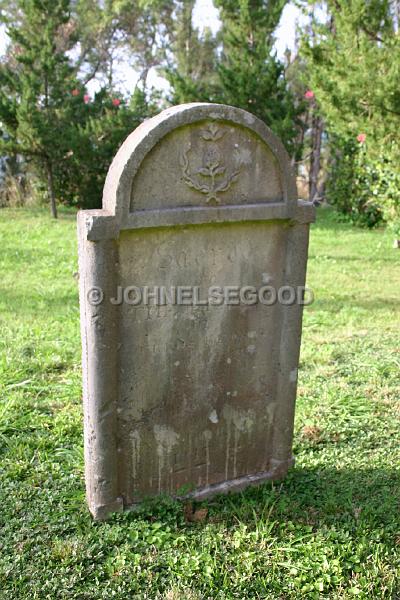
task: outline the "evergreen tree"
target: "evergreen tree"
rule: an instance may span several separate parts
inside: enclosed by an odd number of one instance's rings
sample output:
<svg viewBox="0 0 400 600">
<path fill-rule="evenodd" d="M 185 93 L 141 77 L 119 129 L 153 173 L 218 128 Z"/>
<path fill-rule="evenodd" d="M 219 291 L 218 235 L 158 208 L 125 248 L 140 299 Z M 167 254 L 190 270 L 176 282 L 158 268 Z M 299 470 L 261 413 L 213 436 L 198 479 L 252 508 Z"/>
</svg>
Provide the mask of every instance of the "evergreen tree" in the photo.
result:
<svg viewBox="0 0 400 600">
<path fill-rule="evenodd" d="M 1 146 L 4 153 L 12 155 L 18 154 L 26 157 L 42 177 L 46 176 L 52 216 L 57 218 L 55 170 L 68 151 L 68 132 L 71 116 L 68 107 L 68 99 L 66 91 L 74 88 L 76 84 L 75 75 L 66 54 L 73 43 L 73 33 L 69 28 L 70 17 L 69 0 L 20 0 L 17 4 L 20 11 L 21 21 L 20 25 L 11 24 L 7 31 L 12 47 L 8 62 L 0 67 L 0 120 L 3 131 Z"/>
<path fill-rule="evenodd" d="M 174 2 L 175 6 L 173 25 L 169 31 L 170 51 L 166 53 L 167 67 L 163 72 L 171 87 L 171 93 L 169 99 L 172 104 L 176 104 L 195 101 L 211 102 L 216 100 L 220 94 L 220 84 L 217 69 L 217 58 L 218 36 L 214 36 L 208 27 L 202 33 L 193 24 L 193 13 L 195 5 L 195 0 L 179 0 Z"/>
<path fill-rule="evenodd" d="M 400 159 L 399 148 L 397 142 L 400 123 L 400 96 L 399 89 L 400 63 L 398 59 L 400 51 L 400 40 L 398 28 L 398 2 L 389 0 L 329 0 L 323 4 L 323 22 L 313 17 L 312 35 L 303 34 L 302 54 L 307 64 L 308 81 L 316 99 L 327 130 L 330 159 L 330 167 L 328 171 L 327 198 L 355 222 L 372 226 L 379 224 L 383 217 L 393 221 L 396 211 L 400 212 L 400 193 L 393 199 L 393 185 L 390 189 L 391 198 L 385 199 L 385 186 L 376 187 L 377 173 L 382 171 L 377 166 L 383 162 L 391 165 Z M 316 3 L 311 1 L 311 10 Z M 391 210 L 384 210 L 390 204 Z M 395 219 L 400 220 L 400 213 Z"/>
<path fill-rule="evenodd" d="M 84 95 L 83 88 L 79 95 L 73 97 L 74 109 L 74 126 L 70 131 L 70 149 L 68 155 L 68 159 L 60 163 L 57 173 L 58 190 L 60 199 L 68 204 L 86 208 L 97 208 L 101 207 L 102 192 L 107 172 L 118 148 L 126 138 L 143 120 L 155 114 L 157 107 L 146 95 L 138 86 L 129 101 L 125 101 L 120 94 L 110 92 L 107 88 L 102 88 L 87 104 L 82 99 Z"/>
<path fill-rule="evenodd" d="M 273 49 L 274 39 L 273 34 L 279 22 L 286 0 L 216 0 L 216 4 L 219 8 L 222 22 L 221 40 L 222 44 L 222 56 L 218 69 L 221 90 L 220 101 L 248 110 L 264 121 L 283 141 L 291 154 L 295 152 L 296 125 L 298 112 L 293 96 L 286 81 L 284 65 L 278 60 Z"/>
<path fill-rule="evenodd" d="M 400 37 L 397 30 L 395 16 L 397 3 L 388 0 L 329 0 L 325 4 L 327 19 L 322 23 L 315 23 L 314 30 L 316 34 L 313 40 L 306 36 L 303 40 L 302 51 L 308 65 L 308 76 L 311 87 L 315 94 L 327 125 L 328 131 L 342 137 L 355 139 L 360 132 L 366 134 L 368 140 L 374 141 L 377 155 L 380 151 L 379 144 L 397 140 L 400 121 L 400 94 L 399 89 L 400 63 L 398 59 L 400 51 Z"/>
<path fill-rule="evenodd" d="M 71 18 L 69 0 L 15 0 L 7 9 L 10 48 L 6 59 L 0 67 L 0 116 L 1 130 L 0 144 L 5 156 L 22 157 L 25 170 L 35 174 L 41 185 L 46 188 L 50 199 L 52 216 L 57 217 L 56 199 L 66 204 L 89 208 L 98 208 L 101 204 L 102 190 L 108 168 L 119 146 L 129 133 L 156 110 L 151 98 L 142 87 L 136 88 L 128 102 L 112 89 L 111 60 L 100 53 L 86 53 L 77 39 L 87 47 L 90 39 L 100 38 L 111 53 L 114 46 L 113 39 L 108 46 L 104 37 L 110 34 L 110 16 L 104 12 L 101 19 L 96 6 L 91 6 L 99 18 L 97 30 L 88 16 L 84 24 L 76 25 L 76 13 Z M 96 73 L 110 76 L 106 84 L 91 99 L 84 84 Z M 93 4 L 92 0 L 81 0 L 72 4 L 75 11 L 85 5 Z M 84 62 L 83 82 L 79 81 L 77 74 Z M 74 52 L 75 63 L 67 55 L 72 48 Z M 96 72 L 96 56 L 100 61 Z"/>
<path fill-rule="evenodd" d="M 111 86 L 113 82 L 115 56 L 117 52 L 119 41 L 119 30 L 114 13 L 109 7 L 110 4 L 114 5 L 113 0 L 108 0 L 104 2 L 100 0 L 71 0 L 71 19 L 76 31 L 77 44 L 74 50 L 74 66 L 80 80 L 85 86 L 96 77 Z"/>
<path fill-rule="evenodd" d="M 146 93 L 148 92 L 147 80 L 150 69 L 159 65 L 162 61 L 165 54 L 165 44 L 168 39 L 168 35 L 171 30 L 173 21 L 172 16 L 175 4 L 174 0 L 139 0 L 135 3 L 130 0 L 109 0 L 106 4 L 106 11 L 111 16 L 116 28 L 118 42 L 129 62 L 139 74 L 138 86 Z"/>
</svg>

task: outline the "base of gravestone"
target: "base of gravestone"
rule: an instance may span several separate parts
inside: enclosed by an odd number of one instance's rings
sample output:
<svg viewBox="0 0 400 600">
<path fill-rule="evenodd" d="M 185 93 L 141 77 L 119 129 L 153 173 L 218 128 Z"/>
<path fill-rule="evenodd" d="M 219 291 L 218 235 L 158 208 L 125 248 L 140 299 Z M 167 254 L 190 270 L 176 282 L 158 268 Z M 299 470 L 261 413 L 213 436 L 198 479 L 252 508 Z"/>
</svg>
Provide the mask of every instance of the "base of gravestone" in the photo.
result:
<svg viewBox="0 0 400 600">
<path fill-rule="evenodd" d="M 196 500 L 204 500 L 218 494 L 224 494 L 232 492 L 239 492 L 250 486 L 256 486 L 271 480 L 278 480 L 283 479 L 286 475 L 288 470 L 294 465 L 295 460 L 293 456 L 289 461 L 271 461 L 271 468 L 270 470 L 244 476 L 212 485 L 201 488 L 191 493 L 187 494 L 184 498 L 190 498 Z"/>
<path fill-rule="evenodd" d="M 269 470 L 237 478 L 201 488 L 189 493 L 175 496 L 174 499 L 179 501 L 192 500 L 202 501 L 221 494 L 237 493 L 242 491 L 251 486 L 257 486 L 270 481 L 279 481 L 285 477 L 289 469 L 293 467 L 295 463 L 295 458 L 291 456 L 291 459 L 287 461 L 272 460 L 270 469 Z M 125 507 L 122 510 L 129 512 L 134 512 L 142 506 L 142 501 Z M 121 512 L 120 508 L 117 512 Z"/>
<path fill-rule="evenodd" d="M 114 513 L 120 513 L 124 511 L 123 499 L 118 497 L 115 501 L 109 504 L 97 506 L 89 503 L 89 508 L 94 520 L 98 521 L 102 521 L 106 520 Z"/>
</svg>

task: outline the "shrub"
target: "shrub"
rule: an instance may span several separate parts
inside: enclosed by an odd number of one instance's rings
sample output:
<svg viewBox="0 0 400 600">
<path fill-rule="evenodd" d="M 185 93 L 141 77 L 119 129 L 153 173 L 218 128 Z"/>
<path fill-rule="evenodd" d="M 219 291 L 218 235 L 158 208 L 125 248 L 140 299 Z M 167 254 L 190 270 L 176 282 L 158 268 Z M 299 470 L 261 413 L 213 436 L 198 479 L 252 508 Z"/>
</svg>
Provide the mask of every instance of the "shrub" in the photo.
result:
<svg viewBox="0 0 400 600">
<path fill-rule="evenodd" d="M 397 238 L 400 238 L 400 170 L 399 166 L 400 152 L 400 148 L 396 143 L 392 143 L 389 147 L 383 150 L 378 157 L 374 164 L 376 175 L 375 184 L 371 186 L 372 194 L 381 209 L 386 222 Z"/>
<path fill-rule="evenodd" d="M 331 158 L 331 162 L 328 175 L 327 192 L 327 198 L 330 204 L 334 205 L 340 213 L 357 225 L 372 228 L 383 223 L 384 219 L 384 214 L 377 197 L 373 192 L 378 184 L 379 174 L 376 168 L 376 164 L 368 159 L 364 137 L 363 141 L 343 140 L 337 139 L 335 144 L 336 150 Z"/>
<path fill-rule="evenodd" d="M 155 107 L 152 103 L 148 103 L 143 93 L 139 89 L 134 92 L 129 103 L 111 94 L 105 89 L 100 90 L 92 100 L 83 90 L 73 90 L 74 104 L 71 114 L 71 126 L 64 134 L 69 136 L 67 143 L 69 150 L 65 155 L 64 160 L 57 165 L 55 173 L 56 177 L 57 197 L 65 204 L 76 206 L 82 208 L 101 208 L 102 191 L 108 169 L 120 145 L 131 132 L 146 118 L 155 112 Z"/>
<path fill-rule="evenodd" d="M 399 167 L 400 147 L 395 143 L 374 150 L 368 148 L 365 135 L 359 134 L 356 143 L 352 140 L 337 144 L 337 150 L 331 162 L 327 190 L 328 201 L 335 206 L 344 215 L 350 219 L 353 223 L 371 228 L 386 222 L 395 235 L 400 238 L 400 171 Z"/>
</svg>

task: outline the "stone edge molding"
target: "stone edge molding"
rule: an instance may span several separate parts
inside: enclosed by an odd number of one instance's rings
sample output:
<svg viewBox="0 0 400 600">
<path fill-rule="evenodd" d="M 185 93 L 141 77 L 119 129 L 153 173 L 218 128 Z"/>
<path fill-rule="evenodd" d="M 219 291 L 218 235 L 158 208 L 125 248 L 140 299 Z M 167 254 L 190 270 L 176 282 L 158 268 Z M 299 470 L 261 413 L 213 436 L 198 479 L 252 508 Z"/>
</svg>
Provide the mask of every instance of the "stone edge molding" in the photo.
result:
<svg viewBox="0 0 400 600">
<path fill-rule="evenodd" d="M 154 227 L 197 224 L 213 222 L 217 223 L 283 219 L 307 222 L 313 222 L 315 210 L 311 203 L 303 202 L 299 205 L 295 180 L 287 153 L 280 141 L 260 119 L 241 109 L 223 105 L 203 103 L 194 103 L 181 105 L 166 109 L 156 116 L 145 121 L 129 135 L 118 151 L 109 169 L 103 192 L 103 209 L 82 211 L 85 217 L 86 239 L 90 240 L 115 239 L 121 230 Z M 277 161 L 280 172 L 284 195 L 283 201 L 251 204 L 184 207 L 162 209 L 129 211 L 133 181 L 145 157 L 168 133 L 180 127 L 207 120 L 229 122 L 248 129 L 257 135 L 271 151 Z"/>
<path fill-rule="evenodd" d="M 78 223 L 83 389 L 85 443 L 85 473 L 87 501 L 93 517 L 98 520 L 106 519 L 111 513 L 133 508 L 124 505 L 118 480 L 118 425 L 117 421 L 119 321 L 118 307 L 107 302 L 94 306 L 87 301 L 87 291 L 94 287 L 102 288 L 105 297 L 110 297 L 118 284 L 118 239 L 121 231 L 166 226 L 199 226 L 203 223 L 218 223 L 283 220 L 282 225 L 287 229 L 285 270 L 286 285 L 304 285 L 308 243 L 308 223 L 315 221 L 315 209 L 311 203 L 298 200 L 295 180 L 288 156 L 282 144 L 263 122 L 246 111 L 223 105 L 194 103 L 172 107 L 146 121 L 130 134 L 117 153 L 109 169 L 104 188 L 102 209 L 79 211 Z M 247 128 L 259 136 L 269 148 L 278 162 L 284 191 L 283 202 L 232 206 L 205 206 L 130 212 L 133 179 L 146 155 L 169 133 L 179 127 L 207 120 L 231 122 Z M 302 306 L 283 306 L 277 397 L 289 399 L 280 403 L 273 434 L 274 454 L 269 471 L 249 475 L 196 490 L 187 496 L 202 499 L 216 494 L 233 491 L 271 479 L 281 479 L 293 463 L 291 447 L 297 379 L 293 374 L 297 369 L 300 345 Z"/>
</svg>

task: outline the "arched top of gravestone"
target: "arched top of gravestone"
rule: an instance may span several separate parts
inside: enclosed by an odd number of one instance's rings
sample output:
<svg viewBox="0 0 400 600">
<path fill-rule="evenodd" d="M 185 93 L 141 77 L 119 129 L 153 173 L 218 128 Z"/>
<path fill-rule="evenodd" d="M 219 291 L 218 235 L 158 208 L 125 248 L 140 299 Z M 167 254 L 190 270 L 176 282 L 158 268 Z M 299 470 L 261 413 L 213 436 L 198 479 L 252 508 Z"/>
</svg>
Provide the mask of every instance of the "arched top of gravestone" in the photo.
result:
<svg viewBox="0 0 400 600">
<path fill-rule="evenodd" d="M 115 216 L 120 228 L 144 227 L 175 224 L 293 217 L 297 204 L 297 190 L 289 158 L 281 142 L 262 121 L 244 110 L 224 105 L 203 103 L 193 103 L 171 107 L 143 123 L 129 135 L 118 151 L 109 169 L 103 193 L 103 209 L 107 214 Z"/>
</svg>

